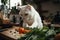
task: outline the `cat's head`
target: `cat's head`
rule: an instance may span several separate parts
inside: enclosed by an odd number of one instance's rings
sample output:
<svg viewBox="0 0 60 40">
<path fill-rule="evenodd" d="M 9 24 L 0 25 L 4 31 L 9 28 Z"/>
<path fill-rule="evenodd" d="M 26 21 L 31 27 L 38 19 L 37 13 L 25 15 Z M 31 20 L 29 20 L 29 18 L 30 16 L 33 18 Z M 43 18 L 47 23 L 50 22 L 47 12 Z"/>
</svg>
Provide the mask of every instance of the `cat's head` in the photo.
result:
<svg viewBox="0 0 60 40">
<path fill-rule="evenodd" d="M 25 18 L 23 19 L 27 18 L 31 16 L 31 5 L 24 5 L 26 6 L 22 6 L 20 9 L 19 15 L 23 18 Z"/>
</svg>

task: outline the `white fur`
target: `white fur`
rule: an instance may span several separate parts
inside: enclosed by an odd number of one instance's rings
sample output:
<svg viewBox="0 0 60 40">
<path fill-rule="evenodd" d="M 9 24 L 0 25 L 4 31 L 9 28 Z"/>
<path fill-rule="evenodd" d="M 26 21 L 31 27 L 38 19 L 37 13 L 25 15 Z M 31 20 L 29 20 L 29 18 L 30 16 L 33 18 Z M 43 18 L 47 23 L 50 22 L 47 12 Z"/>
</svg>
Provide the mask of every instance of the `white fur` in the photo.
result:
<svg viewBox="0 0 60 40">
<path fill-rule="evenodd" d="M 36 27 L 42 29 L 43 27 L 43 26 L 40 15 L 39 14 L 34 8 L 35 7 L 31 6 L 31 11 L 29 11 L 29 13 L 34 20 L 33 24 L 30 26 L 28 25 L 29 24 L 23 23 L 27 25 L 24 25 L 27 27 L 34 28 Z M 21 6 L 20 8 L 26 7 L 26 4 L 25 6 Z"/>
</svg>

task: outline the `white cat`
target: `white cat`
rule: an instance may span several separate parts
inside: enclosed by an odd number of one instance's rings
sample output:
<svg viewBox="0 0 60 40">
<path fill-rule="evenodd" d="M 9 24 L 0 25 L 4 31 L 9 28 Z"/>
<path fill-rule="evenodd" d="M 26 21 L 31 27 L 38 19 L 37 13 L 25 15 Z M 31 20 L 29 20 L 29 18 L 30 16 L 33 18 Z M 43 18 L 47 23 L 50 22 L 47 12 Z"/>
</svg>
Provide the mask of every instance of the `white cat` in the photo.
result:
<svg viewBox="0 0 60 40">
<path fill-rule="evenodd" d="M 43 27 L 43 26 L 40 15 L 39 14 L 34 8 L 34 7 L 30 5 L 26 5 L 24 6 L 20 6 L 20 14 L 19 12 L 20 15 L 23 19 L 23 26 L 25 26 L 31 28 L 35 28 L 36 27 L 42 29 Z"/>
</svg>

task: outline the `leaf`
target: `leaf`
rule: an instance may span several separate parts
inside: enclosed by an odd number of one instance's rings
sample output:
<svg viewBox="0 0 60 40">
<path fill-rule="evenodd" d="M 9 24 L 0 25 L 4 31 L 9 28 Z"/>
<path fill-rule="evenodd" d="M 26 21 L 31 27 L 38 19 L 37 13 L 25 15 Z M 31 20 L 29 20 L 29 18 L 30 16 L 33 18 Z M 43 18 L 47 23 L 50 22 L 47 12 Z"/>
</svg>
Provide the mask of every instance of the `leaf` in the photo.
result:
<svg viewBox="0 0 60 40">
<path fill-rule="evenodd" d="M 8 0 L 1 0 L 1 4 L 2 2 L 5 6 Z"/>
<path fill-rule="evenodd" d="M 48 27 L 45 27 L 41 30 L 40 30 L 37 28 L 30 29 L 32 30 L 32 31 L 26 34 L 25 39 L 26 40 L 45 40 L 47 36 L 46 37 L 46 33 L 50 30 L 49 29 Z"/>
</svg>

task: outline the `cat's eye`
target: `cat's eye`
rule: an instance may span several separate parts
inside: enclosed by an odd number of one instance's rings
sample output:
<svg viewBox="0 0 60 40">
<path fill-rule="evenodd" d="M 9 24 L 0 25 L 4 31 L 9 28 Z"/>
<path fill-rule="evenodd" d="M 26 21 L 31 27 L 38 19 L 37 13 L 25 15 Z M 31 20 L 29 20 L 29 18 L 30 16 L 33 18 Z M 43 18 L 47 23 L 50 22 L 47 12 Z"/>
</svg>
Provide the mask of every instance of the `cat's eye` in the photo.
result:
<svg viewBox="0 0 60 40">
<path fill-rule="evenodd" d="M 28 14 L 25 14 L 26 17 Z"/>
</svg>

